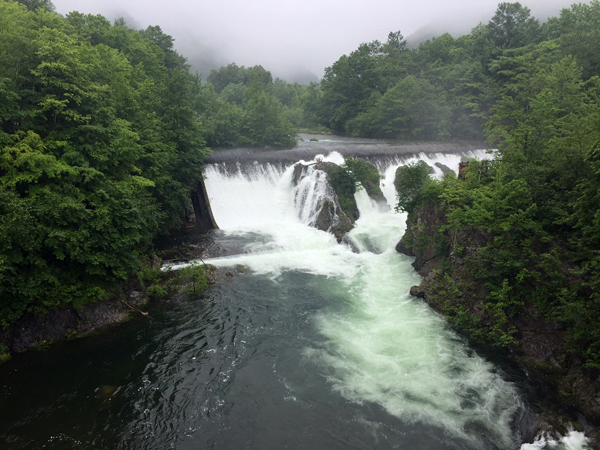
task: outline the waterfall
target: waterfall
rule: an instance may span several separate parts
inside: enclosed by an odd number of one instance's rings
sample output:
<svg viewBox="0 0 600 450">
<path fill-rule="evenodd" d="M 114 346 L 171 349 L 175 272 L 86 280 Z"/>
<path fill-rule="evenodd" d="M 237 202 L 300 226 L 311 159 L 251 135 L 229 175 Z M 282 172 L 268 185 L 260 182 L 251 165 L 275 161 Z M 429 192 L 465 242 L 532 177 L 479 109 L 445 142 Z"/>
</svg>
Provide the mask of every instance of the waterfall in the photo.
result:
<svg viewBox="0 0 600 450">
<path fill-rule="evenodd" d="M 407 157 L 390 156 L 373 162 L 383 176 L 381 186 L 390 208 L 384 212 L 361 190 L 355 194 L 361 217 L 347 237 L 353 245 L 338 244 L 332 235 L 312 228 L 319 204 L 333 195 L 321 172 L 312 171 L 295 187 L 292 182 L 293 165 L 283 166 L 268 162 L 252 164 L 212 163 L 205 170 L 205 183 L 216 221 L 226 236 L 255 236 L 241 254 L 209 260 L 216 266 L 244 265 L 256 274 L 267 275 L 275 284 L 283 273 L 294 271 L 310 274 L 321 288 L 322 300 L 330 303 L 310 319 L 323 339 L 319 342 L 307 344 L 302 356 L 316 365 L 332 390 L 350 402 L 358 404 L 374 404 L 406 424 L 424 424 L 438 430 L 470 448 L 514 449 L 522 445 L 512 426 L 524 409 L 518 389 L 504 378 L 499 369 L 479 356 L 447 326 L 444 320 L 421 301 L 408 296 L 409 288 L 421 281 L 412 268 L 410 258 L 397 253 L 394 248 L 404 231 L 406 215 L 393 212 L 396 201 L 393 180 L 397 166 L 421 160 L 432 166 L 437 177 L 442 176 L 444 166 L 457 170 L 461 155 L 439 154 L 421 154 Z M 532 444 L 523 444 L 522 449 L 563 448 L 585 448 L 583 435 L 573 432 L 560 443 L 542 437 Z M 318 158 L 340 164 L 344 157 L 335 151 Z M 468 155 L 482 159 L 491 157 L 484 151 L 471 151 Z"/>
<path fill-rule="evenodd" d="M 313 167 L 309 167 L 307 175 L 302 179 L 294 190 L 294 204 L 301 222 L 309 226 L 315 226 L 317 218 L 317 213 L 321 208 L 325 200 L 332 200 L 336 194 L 327 181 L 327 175 L 322 171 L 313 170 Z"/>
</svg>

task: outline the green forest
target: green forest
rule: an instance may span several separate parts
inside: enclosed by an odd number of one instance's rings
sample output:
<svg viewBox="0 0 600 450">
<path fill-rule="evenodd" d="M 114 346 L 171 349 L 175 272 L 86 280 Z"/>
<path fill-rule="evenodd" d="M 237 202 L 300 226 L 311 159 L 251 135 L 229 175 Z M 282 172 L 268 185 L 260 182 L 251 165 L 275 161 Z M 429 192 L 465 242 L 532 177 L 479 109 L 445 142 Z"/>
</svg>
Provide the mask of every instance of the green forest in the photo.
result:
<svg viewBox="0 0 600 450">
<path fill-rule="evenodd" d="M 108 297 L 119 290 L 119 282 L 136 274 L 147 255 L 153 238 L 179 225 L 189 200 L 190 187 L 200 180 L 202 159 L 208 154 L 202 124 L 198 119 L 201 110 L 200 79 L 189 73 L 185 58 L 173 51 L 173 39 L 156 26 L 135 32 L 118 22 L 112 25 L 103 17 L 73 13 L 63 17 L 53 12 L 51 2 L 4 2 L 0 3 L 0 243 L 0 322 L 5 326 L 15 321 L 27 311 L 42 313 L 60 305 L 70 304 L 76 307 Z"/>
<path fill-rule="evenodd" d="M 174 40 L 157 26 L 134 31 L 121 18 L 112 23 L 102 16 L 73 12 L 61 17 L 48 0 L 0 1 L 0 322 L 5 328 L 28 312 L 41 314 L 62 305 L 77 307 L 116 295 L 123 281 L 137 276 L 151 254 L 153 240 L 181 226 L 191 191 L 202 178 L 202 162 L 212 148 L 241 146 L 285 148 L 295 146 L 300 131 L 402 140 L 486 140 L 500 152 L 491 164 L 472 163 L 463 180 L 449 175 L 437 183 L 417 166 L 399 198 L 399 209 L 413 213 L 423 205 L 436 204 L 448 218 L 439 228 L 441 255 L 463 251 L 452 247 L 451 235 L 472 226 L 488 232 L 491 240 L 478 259 L 474 275 L 489 289 L 488 314 L 495 318 L 494 329 L 481 339 L 510 345 L 513 334 L 507 319 L 533 304 L 546 318 L 567 323 L 573 351 L 591 368 L 600 368 L 600 138 L 600 3 L 578 4 L 541 24 L 520 3 L 501 3 L 490 21 L 457 38 L 445 33 L 411 48 L 399 31 L 389 33 L 387 41 L 365 43 L 327 68 L 321 82 L 301 85 L 276 79 L 264 67 L 225 66 L 205 76 L 192 73 L 185 57 L 174 51 Z"/>
</svg>

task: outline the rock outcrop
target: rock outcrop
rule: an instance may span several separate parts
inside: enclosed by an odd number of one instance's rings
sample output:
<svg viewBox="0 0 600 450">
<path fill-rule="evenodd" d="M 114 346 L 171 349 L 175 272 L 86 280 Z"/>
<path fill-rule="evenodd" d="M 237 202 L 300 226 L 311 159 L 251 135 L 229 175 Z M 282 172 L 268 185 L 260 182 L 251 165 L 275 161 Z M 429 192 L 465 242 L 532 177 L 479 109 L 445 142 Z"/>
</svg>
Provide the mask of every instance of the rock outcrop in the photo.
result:
<svg viewBox="0 0 600 450">
<path fill-rule="evenodd" d="M 336 238 L 338 242 L 342 242 L 346 234 L 353 229 L 354 225 L 352 221 L 348 217 L 341 209 L 339 205 L 335 200 L 325 199 L 319 212 L 314 226 L 320 230 L 332 233 Z"/>
<path fill-rule="evenodd" d="M 317 177 L 317 181 L 324 180 L 326 185 L 324 190 L 310 193 L 316 198 L 306 198 L 309 193 L 305 192 L 301 193 L 302 198 L 296 200 L 301 203 L 308 202 L 314 210 L 309 221 L 309 225 L 321 230 L 332 233 L 338 242 L 342 242 L 345 236 L 354 226 L 354 216 L 347 214 L 340 205 L 335 191 L 328 181 L 331 173 L 339 167 L 335 164 L 330 162 L 319 162 L 315 164 L 306 165 L 299 163 L 294 166 L 292 181 L 295 186 L 298 186 L 307 175 L 314 175 L 314 172 L 320 172 L 325 176 Z"/>
<path fill-rule="evenodd" d="M 369 171 L 368 177 L 364 177 L 360 180 L 369 197 L 377 203 L 379 207 L 383 210 L 389 210 L 389 206 L 385 197 L 378 182 L 380 177 L 379 172 L 375 166 L 371 163 L 364 160 L 360 160 L 364 162 Z"/>
<path fill-rule="evenodd" d="M 447 174 L 451 172 L 454 172 L 455 174 L 455 171 L 451 169 L 447 166 L 441 163 L 437 162 L 435 164 L 436 168 L 437 167 L 441 170 L 443 174 Z"/>
<path fill-rule="evenodd" d="M 132 312 L 133 307 L 127 305 L 134 305 L 143 303 L 147 301 L 140 291 L 130 291 L 127 302 L 116 297 L 108 301 L 104 301 L 84 306 L 78 310 L 72 307 L 64 307 L 53 310 L 43 315 L 37 315 L 30 313 L 24 316 L 15 323 L 0 332 L 0 342 L 12 354 L 34 347 L 47 344 L 57 340 L 84 335 L 103 327 L 121 322 Z"/>
</svg>

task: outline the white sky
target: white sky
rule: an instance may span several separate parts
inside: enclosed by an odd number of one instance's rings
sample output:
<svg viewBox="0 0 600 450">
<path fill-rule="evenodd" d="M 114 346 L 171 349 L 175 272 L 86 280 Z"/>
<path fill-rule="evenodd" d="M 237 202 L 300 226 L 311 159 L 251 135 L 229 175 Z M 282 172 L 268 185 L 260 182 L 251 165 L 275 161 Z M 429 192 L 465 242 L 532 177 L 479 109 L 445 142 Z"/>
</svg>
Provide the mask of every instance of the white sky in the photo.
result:
<svg viewBox="0 0 600 450">
<path fill-rule="evenodd" d="M 321 78 L 324 68 L 333 64 L 339 57 L 356 49 L 360 43 L 378 40 L 385 41 L 389 32 L 400 30 L 405 37 L 425 28 L 435 27 L 442 33 L 464 34 L 481 21 L 487 24 L 497 7 L 499 0 L 423 0 L 419 1 L 397 0 L 173 0 L 166 1 L 150 0 L 52 0 L 58 12 L 64 14 L 74 10 L 84 13 L 101 14 L 112 20 L 116 17 L 124 17 L 132 28 L 144 28 L 150 25 L 159 25 L 164 32 L 174 37 L 177 50 L 189 59 L 190 63 L 207 73 L 209 67 L 217 67 L 233 62 L 239 65 L 251 66 L 260 64 L 276 76 L 293 81 L 302 73 L 311 73 Z M 543 19 L 551 15 L 557 15 L 560 9 L 571 6 L 572 0 L 522 0 L 522 4 L 530 8 L 534 16 Z"/>
</svg>

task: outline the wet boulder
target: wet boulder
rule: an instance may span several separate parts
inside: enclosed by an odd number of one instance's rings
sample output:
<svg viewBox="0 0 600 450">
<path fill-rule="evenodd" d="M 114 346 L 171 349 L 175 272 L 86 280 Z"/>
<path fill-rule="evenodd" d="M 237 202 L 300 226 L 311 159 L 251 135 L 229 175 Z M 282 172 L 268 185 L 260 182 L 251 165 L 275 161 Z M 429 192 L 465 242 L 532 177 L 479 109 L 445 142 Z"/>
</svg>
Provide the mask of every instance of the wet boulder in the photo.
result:
<svg viewBox="0 0 600 450">
<path fill-rule="evenodd" d="M 298 163 L 294 165 L 294 169 L 292 177 L 292 182 L 295 187 L 302 181 L 302 179 L 314 170 L 320 170 L 330 175 L 338 167 L 335 163 L 329 162 L 324 162 L 320 161 L 316 163 L 308 164 Z"/>
<path fill-rule="evenodd" d="M 341 242 L 346 234 L 353 229 L 354 224 L 341 208 L 335 199 L 325 199 L 319 212 L 314 226 L 316 228 L 333 234 L 338 242 Z"/>
<path fill-rule="evenodd" d="M 354 227 L 354 221 L 358 216 L 358 209 L 353 195 L 346 195 L 342 192 L 339 193 L 331 183 L 332 176 L 340 169 L 336 164 L 329 162 L 319 162 L 311 164 L 305 164 L 299 163 L 294 166 L 294 172 L 292 176 L 292 182 L 296 188 L 296 207 L 302 220 L 307 222 L 309 226 L 334 234 L 338 242 L 342 242 L 343 237 Z M 346 207 L 341 206 L 340 195 Z"/>
<path fill-rule="evenodd" d="M 306 174 L 308 166 L 301 163 L 294 164 L 294 168 L 292 176 L 292 182 L 294 186 L 297 186 L 304 177 Z"/>
<path fill-rule="evenodd" d="M 444 175 L 450 173 L 450 172 L 454 172 L 455 174 L 454 170 L 443 164 L 438 162 L 436 162 L 435 165 L 437 167 L 441 170 Z"/>
</svg>

